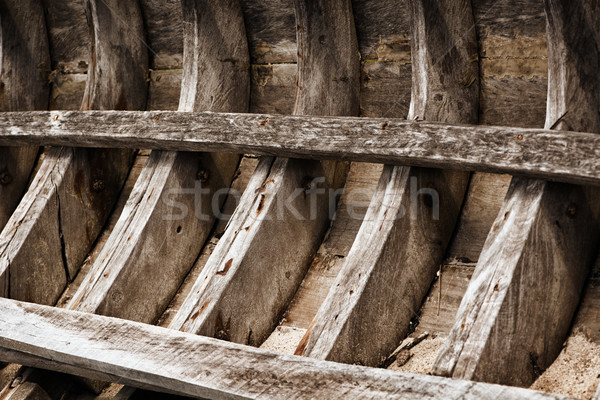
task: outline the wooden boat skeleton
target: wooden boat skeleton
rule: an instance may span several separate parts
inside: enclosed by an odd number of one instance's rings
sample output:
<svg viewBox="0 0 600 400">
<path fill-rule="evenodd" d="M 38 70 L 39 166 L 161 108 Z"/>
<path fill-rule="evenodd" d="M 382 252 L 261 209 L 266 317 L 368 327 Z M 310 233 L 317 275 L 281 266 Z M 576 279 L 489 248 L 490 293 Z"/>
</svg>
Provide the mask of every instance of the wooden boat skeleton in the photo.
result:
<svg viewBox="0 0 600 400">
<path fill-rule="evenodd" d="M 513 14 L 507 0 L 489 7 L 487 0 L 405 0 L 401 11 L 389 1 L 307 0 L 253 2 L 249 0 L 115 1 L 5 0 L 0 6 L 0 297 L 0 399 L 54 399 L 94 392 L 120 399 L 145 397 L 149 391 L 200 398 L 424 398 L 569 398 L 527 389 L 553 363 L 593 305 L 590 272 L 597 261 L 600 171 L 600 24 L 600 7 L 592 0 L 544 0 L 543 7 L 521 5 L 524 16 L 548 24 L 542 36 L 548 48 L 547 107 L 544 130 L 523 123 L 535 111 L 510 109 L 524 120 L 506 127 L 507 115 L 485 109 L 490 90 L 502 94 L 482 52 L 495 25 L 490 14 Z M 427 376 L 383 369 L 427 336 L 414 320 L 428 318 L 428 303 L 435 297 L 446 338 Z M 457 267 L 469 275 L 447 317 L 442 318 L 442 273 L 451 254 L 470 254 Z M 374 40 L 372 22 L 383 12 L 402 13 L 406 27 L 392 27 L 388 42 Z M 259 347 L 284 327 L 301 334 L 286 355 Z M 371 198 L 356 218 L 343 214 L 362 184 Z M 468 250 L 456 251 L 457 239 L 472 223 L 481 231 Z M 477 198 L 476 185 L 494 187 L 493 199 L 481 216 L 471 210 L 487 201 Z M 369 74 L 376 78 L 383 101 L 372 97 Z M 83 20 L 90 33 L 88 42 L 75 36 Z M 514 79 L 513 85 L 538 84 L 535 77 Z M 394 70 L 392 90 L 381 83 Z M 23 365 L 15 374 L 2 362 Z M 88 63 L 76 60 L 89 48 Z M 65 374 L 54 385 L 52 371 Z M 281 24 L 294 26 L 292 39 Z M 412 345 L 396 349 L 409 335 Z M 397 39 L 403 28 L 411 40 Z M 180 28 L 158 26 L 170 20 Z"/>
</svg>

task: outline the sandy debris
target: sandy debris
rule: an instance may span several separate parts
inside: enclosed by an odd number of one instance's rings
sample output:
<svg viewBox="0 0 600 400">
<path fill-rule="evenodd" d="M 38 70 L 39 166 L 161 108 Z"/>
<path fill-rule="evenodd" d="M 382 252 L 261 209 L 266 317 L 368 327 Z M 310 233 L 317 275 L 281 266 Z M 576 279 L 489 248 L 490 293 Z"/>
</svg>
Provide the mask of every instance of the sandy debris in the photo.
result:
<svg viewBox="0 0 600 400">
<path fill-rule="evenodd" d="M 530 388 L 533 389 L 552 393 L 561 394 L 582 399 L 592 399 L 600 381 L 600 343 L 595 343 L 591 341 L 583 334 L 575 334 L 569 338 L 566 346 L 555 361 L 534 383 Z"/>
<path fill-rule="evenodd" d="M 406 351 L 405 355 L 399 357 L 388 369 L 419 374 L 428 374 L 431 370 L 439 352 L 444 343 L 446 338 L 442 336 L 438 336 L 436 337 L 429 337 L 424 340 L 411 349 Z"/>
<path fill-rule="evenodd" d="M 287 354 L 294 354 L 295 351 L 299 343 L 306 332 L 306 329 L 283 326 L 278 326 L 268 339 L 260 346 L 262 349 L 274 351 Z"/>
</svg>

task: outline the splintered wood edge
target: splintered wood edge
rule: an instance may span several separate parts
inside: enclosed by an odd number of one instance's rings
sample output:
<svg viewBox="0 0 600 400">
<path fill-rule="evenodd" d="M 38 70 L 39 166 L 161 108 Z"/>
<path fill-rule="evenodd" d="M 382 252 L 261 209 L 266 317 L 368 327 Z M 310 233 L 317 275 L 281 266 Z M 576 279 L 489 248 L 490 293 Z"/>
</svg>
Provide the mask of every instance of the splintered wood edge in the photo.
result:
<svg viewBox="0 0 600 400">
<path fill-rule="evenodd" d="M 278 398 L 285 397 L 306 398 L 351 397 L 422 398 L 456 399 L 461 398 L 566 399 L 566 397 L 523 389 L 422 375 L 415 375 L 351 365 L 346 365 L 280 354 L 200 336 L 134 322 L 4 299 L 0 299 L 0 358 L 6 360 L 96 379 L 109 379 L 134 386 L 195 397 L 212 398 Z"/>
<path fill-rule="evenodd" d="M 352 248 L 333 286 L 296 352 L 307 356 L 334 361 L 373 366 L 380 365 L 408 332 L 411 319 L 416 315 L 442 261 L 459 215 L 470 174 L 416 168 L 386 167 Z M 442 1 L 425 4 L 420 0 L 409 1 L 413 36 L 413 85 L 409 119 L 421 118 L 445 122 L 476 123 L 478 114 L 479 94 L 477 52 L 477 40 L 473 28 L 473 17 L 469 0 L 456 1 L 449 5 Z M 435 191 L 443 201 L 439 203 L 439 218 L 432 217 L 431 209 L 422 202 L 413 205 L 414 184 Z M 404 214 L 414 206 L 418 207 L 416 216 Z"/>
<path fill-rule="evenodd" d="M 64 112 L 9 112 L 0 114 L 0 145 L 16 146 L 31 145 L 68 145 L 77 147 L 136 148 L 188 151 L 214 151 L 315 159 L 333 159 L 502 173 L 535 177 L 580 184 L 600 185 L 600 135 L 588 133 L 507 127 L 463 125 L 408 121 L 400 119 L 294 116 L 218 113 L 188 113 L 169 111 L 135 112 L 97 111 L 83 112 L 68 111 Z"/>
</svg>

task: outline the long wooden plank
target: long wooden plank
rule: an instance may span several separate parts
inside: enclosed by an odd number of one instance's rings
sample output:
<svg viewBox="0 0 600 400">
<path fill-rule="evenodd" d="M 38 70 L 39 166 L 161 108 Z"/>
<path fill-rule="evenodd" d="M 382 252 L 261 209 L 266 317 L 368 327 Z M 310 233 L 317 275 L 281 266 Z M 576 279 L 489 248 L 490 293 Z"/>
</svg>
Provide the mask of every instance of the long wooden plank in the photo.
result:
<svg viewBox="0 0 600 400">
<path fill-rule="evenodd" d="M 440 375 L 516 385 L 529 385 L 555 358 L 561 349 L 580 299 L 582 287 L 597 253 L 599 204 L 597 190 L 514 177 L 504 203 L 488 237 L 475 272 L 462 302 L 452 331 L 434 366 L 434 372 Z M 545 4 L 548 23 L 549 61 L 549 87 L 546 127 L 552 128 L 600 132 L 600 77 L 597 73 L 600 42 L 600 8 L 596 2 L 585 1 L 546 0 Z"/>
<path fill-rule="evenodd" d="M 69 303 L 68 308 L 114 316 L 150 323 L 156 320 L 168 304 L 196 259 L 214 223 L 224 196 L 215 204 L 215 193 L 228 188 L 240 158 L 232 154 L 213 154 L 155 151 L 151 155 L 135 186 L 121 217 L 91 271 Z M 195 0 L 184 2 L 185 68 L 179 110 L 184 111 L 223 111 L 238 112 L 247 111 L 249 103 L 249 73 L 246 67 L 249 63 L 247 45 L 241 9 L 237 0 L 214 2 Z M 225 38 L 218 32 L 228 32 Z"/>
<path fill-rule="evenodd" d="M 50 70 L 50 60 L 49 47 L 43 8 L 41 2 L 34 0 L 9 0 L 0 4 L 0 75 L 2 86 L 0 93 L 0 111 L 12 111 L 43 110 L 48 108 L 49 96 L 49 87 L 48 74 Z M 25 147 L 21 148 L 1 147 L 0 155 L 0 232 L 17 206 L 25 189 L 38 154 L 38 147 Z"/>
<path fill-rule="evenodd" d="M 128 150 L 101 150 L 64 148 L 59 147 L 49 150 L 31 185 L 0 237 L 0 295 L 47 304 L 55 302 L 69 280 L 75 275 L 102 227 L 129 171 L 133 153 Z M 143 24 L 137 3 L 91 0 L 86 3 L 93 42 L 86 89 L 81 109 L 144 109 L 146 100 L 147 49 L 139 39 L 143 34 Z M 118 15 L 128 15 L 126 23 Z"/>
<path fill-rule="evenodd" d="M 372 118 L 307 117 L 251 114 L 185 113 L 167 111 L 137 112 L 72 112 L 0 113 L 0 145 L 58 145 L 69 144 L 82 147 L 121 147 L 187 151 L 217 151 L 302 158 L 337 159 L 368 162 L 515 174 L 581 184 L 600 185 L 600 136 L 591 133 L 494 126 L 477 126 Z"/>
<path fill-rule="evenodd" d="M 243 195 L 227 229 L 207 262 L 194 287 L 170 326 L 174 328 L 251 345 L 260 345 L 269 335 L 299 286 L 329 224 L 331 188 L 336 188 L 344 179 L 346 166 L 342 163 L 299 160 L 267 157 L 261 160 Z M 358 115 L 359 63 L 353 16 L 350 0 L 296 2 L 296 16 L 298 40 L 298 85 L 294 114 L 347 115 Z"/>
<path fill-rule="evenodd" d="M 228 398 L 329 398 L 343 396 L 347 398 L 450 399 L 565 399 L 565 397 L 522 389 L 421 375 L 414 375 L 279 354 L 219 340 L 129 321 L 8 300 L 0 298 L 0 358 L 97 379 L 110 379 L 135 386 L 196 397 L 219 399 Z"/>
<path fill-rule="evenodd" d="M 332 288 L 295 353 L 326 360 L 377 366 L 395 349 L 408 332 L 410 323 L 428 291 L 438 269 L 455 226 L 467 187 L 470 173 L 386 166 L 354 244 Z M 473 17 L 469 1 L 428 1 L 416 0 L 410 2 L 413 37 L 413 84 L 411 105 L 408 118 L 447 122 L 473 123 L 477 121 L 478 103 L 478 71 L 476 38 L 472 29 Z"/>
</svg>

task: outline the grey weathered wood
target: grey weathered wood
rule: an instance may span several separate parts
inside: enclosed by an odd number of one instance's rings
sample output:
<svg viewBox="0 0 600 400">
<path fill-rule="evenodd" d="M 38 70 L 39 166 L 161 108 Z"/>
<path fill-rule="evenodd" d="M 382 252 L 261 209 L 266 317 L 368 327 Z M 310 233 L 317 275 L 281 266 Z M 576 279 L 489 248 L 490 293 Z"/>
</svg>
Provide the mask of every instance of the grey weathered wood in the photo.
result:
<svg viewBox="0 0 600 400">
<path fill-rule="evenodd" d="M 460 307 L 453 329 L 434 366 L 434 372 L 441 375 L 515 385 L 529 385 L 556 358 L 567 335 L 578 304 L 585 279 L 597 253 L 599 208 L 597 190 L 521 178 L 513 178 L 504 203 L 487 239 L 477 267 Z M 600 15 L 600 7 L 593 1 L 546 0 L 545 4 L 548 23 L 549 63 L 549 85 L 546 127 L 564 129 L 600 132 L 600 78 L 597 73 L 599 66 L 600 27 L 597 22 Z"/>
<path fill-rule="evenodd" d="M 401 167 L 386 166 L 353 246 L 337 279 L 299 346 L 296 353 L 327 360 L 376 366 L 382 363 L 408 332 L 410 323 L 426 294 L 442 260 L 459 214 L 469 177 L 469 173 Z M 469 1 L 431 1 L 415 0 L 410 2 L 413 37 L 413 83 L 409 119 L 423 119 L 432 121 L 473 123 L 477 121 L 478 99 L 478 68 L 475 37 L 472 28 L 473 18 Z"/>
<path fill-rule="evenodd" d="M 196 259 L 212 227 L 224 196 L 214 205 L 216 191 L 228 188 L 239 161 L 239 156 L 230 154 L 212 154 L 156 151 L 152 153 L 138 180 L 115 228 L 90 272 L 67 306 L 72 309 L 120 317 L 149 323 L 156 320 L 168 304 Z M 248 54 L 241 10 L 237 0 L 216 3 L 195 0 L 183 2 L 185 21 L 185 69 L 183 89 L 181 93 L 180 111 L 225 111 L 238 112 L 247 111 L 249 100 Z"/>
<path fill-rule="evenodd" d="M 509 127 L 459 125 L 377 118 L 300 117 L 296 116 L 164 112 L 53 112 L 0 113 L 0 145 L 59 145 L 70 144 L 80 147 L 109 147 L 150 148 L 165 150 L 246 153 L 301 158 L 346 160 L 513 174 L 581 184 L 600 185 L 600 136 L 590 133 Z"/>
<path fill-rule="evenodd" d="M 296 291 L 317 249 L 329 223 L 330 187 L 338 187 L 343 180 L 345 165 L 335 163 L 266 157 L 262 159 L 248 185 L 225 232 L 170 327 L 245 344 L 259 345 L 267 338 Z M 296 2 L 296 14 L 298 37 L 298 83 L 295 114 L 352 115 L 358 114 L 358 93 L 359 61 L 351 5 L 347 0 L 334 1 Z"/>
<path fill-rule="evenodd" d="M 108 379 L 135 386 L 203 398 L 328 398 L 342 396 L 349 398 L 386 398 L 493 399 L 497 398 L 518 399 L 562 399 L 566 397 L 522 389 L 421 375 L 415 375 L 284 355 L 195 335 L 129 321 L 8 300 L 0 298 L 0 358 L 93 378 Z"/>
<path fill-rule="evenodd" d="M 20 1 L 8 0 L 0 4 L 0 111 L 15 111 L 42 110 L 48 108 L 49 94 L 48 74 L 50 69 L 50 59 L 48 41 L 43 7 L 40 1 L 34 0 Z M 38 154 L 38 147 L 13 148 L 9 147 L 0 147 L 0 232 L 17 206 L 25 189 Z"/>
<path fill-rule="evenodd" d="M 128 173 L 132 155 L 130 150 L 104 150 L 59 148 L 49 150 L 30 187 L 0 237 L 0 281 L 4 280 L 1 295 L 9 297 L 48 304 L 54 303 L 70 278 L 74 277 L 101 229 Z M 135 3 L 93 0 L 87 3 L 90 28 L 93 40 L 91 59 L 82 109 L 141 109 L 145 108 L 147 57 L 146 48 L 137 38 L 144 33 L 141 16 Z M 127 22 L 117 18 L 117 15 L 127 15 Z"/>
</svg>

